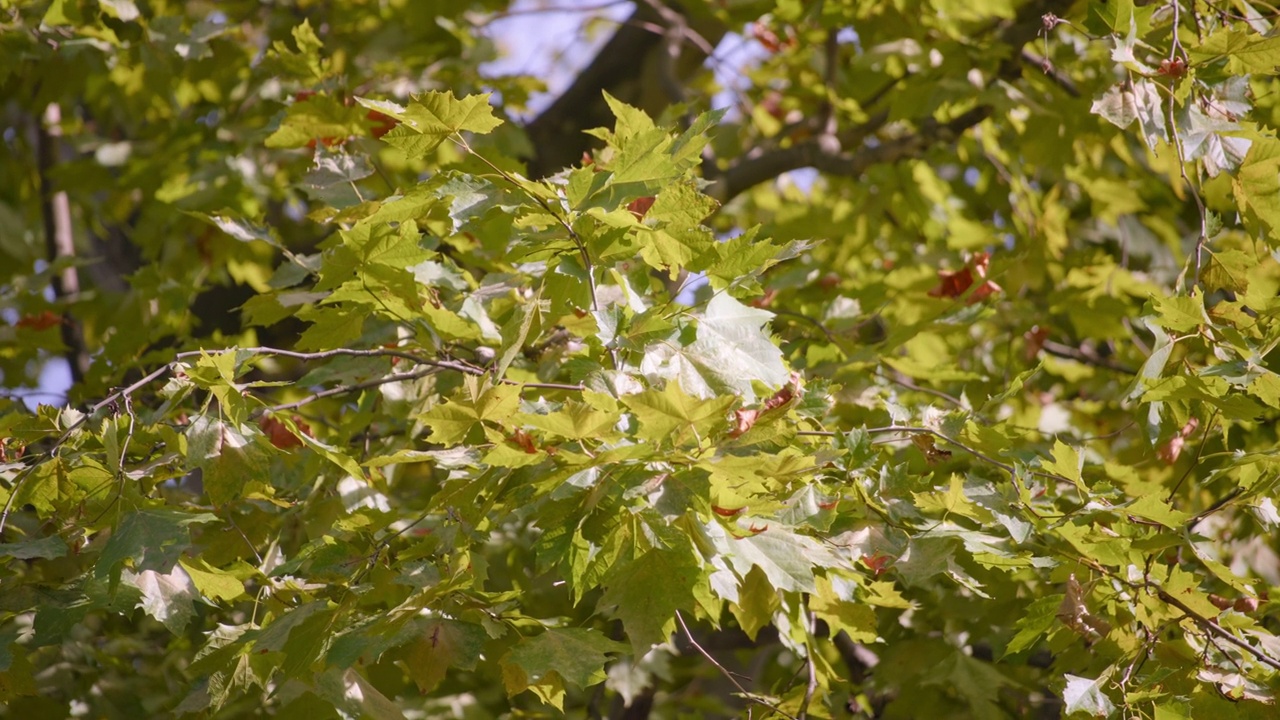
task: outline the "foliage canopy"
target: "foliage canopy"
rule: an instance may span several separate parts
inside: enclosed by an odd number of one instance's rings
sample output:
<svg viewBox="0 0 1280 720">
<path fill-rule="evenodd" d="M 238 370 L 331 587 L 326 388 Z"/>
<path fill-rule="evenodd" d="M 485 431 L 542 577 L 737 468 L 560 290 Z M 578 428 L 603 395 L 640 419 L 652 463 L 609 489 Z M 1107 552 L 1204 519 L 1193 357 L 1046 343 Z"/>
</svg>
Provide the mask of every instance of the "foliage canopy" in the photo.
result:
<svg viewBox="0 0 1280 720">
<path fill-rule="evenodd" d="M 637 3 L 587 70 L 547 109 L 529 111 L 539 78 L 481 74 L 498 50 L 486 27 L 527 10 L 500 2 L 8 2 L 0 3 L 4 140 L 0 171 L 0 371 L 10 395 L 0 401 L 0 717 L 493 717 L 499 715 L 881 717 L 1272 717 L 1280 673 L 1277 530 L 1280 243 L 1280 45 L 1269 6 L 1245 3 L 1022 0 Z M 52 356 L 65 358 L 76 380 L 67 402 L 28 406 L 18 398 Z M 711 107 L 725 65 L 738 47 L 754 48 L 724 109 Z M 811 184 L 781 177 L 804 167 L 819 171 Z"/>
</svg>

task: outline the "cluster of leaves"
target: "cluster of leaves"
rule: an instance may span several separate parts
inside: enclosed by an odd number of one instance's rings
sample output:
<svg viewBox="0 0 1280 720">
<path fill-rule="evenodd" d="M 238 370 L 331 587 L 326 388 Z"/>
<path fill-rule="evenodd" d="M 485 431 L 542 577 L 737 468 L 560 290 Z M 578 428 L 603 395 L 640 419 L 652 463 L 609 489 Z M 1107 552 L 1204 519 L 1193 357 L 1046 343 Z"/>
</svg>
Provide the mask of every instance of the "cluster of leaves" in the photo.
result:
<svg viewBox="0 0 1280 720">
<path fill-rule="evenodd" d="M 130 124 L 129 142 L 98 138 L 93 155 L 42 167 L 16 192 L 48 197 L 44 183 L 99 192 L 80 223 L 108 234 L 121 219 L 104 168 L 121 168 L 169 210 L 142 204 L 153 218 L 136 242 L 152 262 L 129 278 L 128 303 L 63 296 L 50 303 L 43 286 L 68 267 L 85 266 L 73 257 L 34 270 L 7 270 L 1 295 L 14 344 L 0 355 L 7 385 L 40 353 L 64 351 L 73 319 L 98 354 L 83 380 L 84 405 L 0 408 L 0 717 L 157 714 L 396 718 L 671 704 L 707 715 L 1004 717 L 1038 711 L 1150 717 L 1270 716 L 1280 680 L 1275 605 L 1280 219 L 1274 80 L 1280 45 L 1244 3 L 1235 12 L 1127 2 L 1096 6 L 1086 18 L 1044 17 L 1042 64 L 1020 86 L 1005 76 L 1004 55 L 981 56 L 965 39 L 996 17 L 1004 22 L 1028 9 L 936 3 L 947 7 L 916 39 L 913 2 L 855 9 L 781 2 L 752 32 L 769 54 L 757 73 L 795 80 L 798 89 L 784 101 L 763 81 L 754 111 L 731 117 L 676 106 L 667 125 L 606 94 L 613 126 L 591 131 L 599 146 L 576 166 L 544 179 L 527 178 L 518 156 L 529 150 L 464 68 L 485 55 L 459 25 L 464 9 L 427 24 L 394 15 L 254 25 L 257 2 L 220 11 L 244 22 L 143 15 L 130 1 L 85 18 L 74 3 L 18 4 L 1 39 L 26 61 L 81 67 L 74 91 Z M 745 191 L 722 208 L 731 167 L 715 162 L 746 147 L 787 149 L 807 140 L 783 124 L 789 110 L 821 107 L 835 125 L 874 118 L 905 136 L 972 116 L 976 126 L 953 142 L 806 191 L 768 184 Z M 184 311 L 193 288 L 224 272 L 250 287 L 241 328 L 190 338 L 195 319 Z M 344 75 L 375 76 L 397 59 L 375 51 L 392 37 L 409 66 L 439 72 L 432 82 L 406 78 L 407 98 L 371 91 Z M 815 77 L 815 49 L 844 26 L 858 28 L 857 42 L 827 43 L 859 72 L 859 88 Z M 12 268 L 36 268 L 41 246 L 27 231 L 0 245 Z M 137 84 L 170 82 L 178 105 L 152 100 Z M 173 249 L 166 233 L 200 230 L 201 246 Z M 505 108 L 516 110 L 524 80 L 502 83 Z M 348 51 L 367 42 L 373 65 L 355 65 Z"/>
</svg>

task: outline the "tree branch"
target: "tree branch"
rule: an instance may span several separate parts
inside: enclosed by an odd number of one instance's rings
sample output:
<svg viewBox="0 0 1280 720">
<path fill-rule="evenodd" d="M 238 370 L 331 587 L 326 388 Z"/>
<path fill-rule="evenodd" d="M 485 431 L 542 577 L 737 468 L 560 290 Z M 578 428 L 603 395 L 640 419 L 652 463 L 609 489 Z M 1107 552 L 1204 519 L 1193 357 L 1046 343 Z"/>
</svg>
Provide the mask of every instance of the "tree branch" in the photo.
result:
<svg viewBox="0 0 1280 720">
<path fill-rule="evenodd" d="M 829 148 L 830 137 L 822 135 L 796 144 L 743 159 L 721 173 L 707 192 L 723 204 L 755 185 L 796 169 L 811 167 L 827 174 L 845 177 L 859 177 L 874 165 L 890 163 L 913 156 L 934 143 L 950 141 L 989 116 L 992 108 L 981 106 L 970 110 L 944 124 L 931 119 L 926 120 L 919 131 L 876 145 L 865 145 L 857 151 L 830 153 Z"/>
<path fill-rule="evenodd" d="M 949 142 L 991 115 L 992 107 L 978 106 L 946 122 L 927 117 L 916 123 L 918 129 L 913 133 L 871 144 L 865 142 L 885 124 L 887 116 L 879 114 L 854 130 L 859 148 L 842 152 L 840 147 L 854 146 L 842 137 L 840 143 L 832 143 L 833 136 L 825 133 L 785 148 L 780 148 L 744 158 L 713 177 L 708 193 L 723 204 L 755 185 L 790 171 L 810 167 L 830 175 L 845 177 L 859 177 L 874 165 L 890 163 L 919 154 L 935 144 Z M 1048 12 L 1063 12 L 1070 4 L 1064 0 L 1033 0 L 1022 7 L 1016 18 L 995 26 L 993 42 L 1013 47 L 1013 51 L 1000 65 L 996 76 L 1010 80 L 1021 73 L 1025 60 L 1021 49 L 1043 29 L 1043 15 Z"/>
<path fill-rule="evenodd" d="M 65 191 L 55 190 L 50 176 L 57 161 L 58 141 L 61 136 L 61 109 L 57 103 L 50 103 L 36 129 L 37 160 L 41 202 L 41 212 L 45 235 L 47 259 L 52 265 L 61 259 L 73 259 L 75 254 L 69 199 Z M 81 326 L 68 309 L 63 308 L 60 330 L 72 379 L 75 384 L 82 382 L 89 366 L 89 358 L 85 345 Z M 55 297 L 65 302 L 80 295 L 79 277 L 75 266 L 69 264 L 52 276 L 52 286 Z"/>
<path fill-rule="evenodd" d="M 707 50 L 717 44 L 727 31 L 726 27 L 708 15 L 689 17 L 680 35 L 692 45 L 675 59 L 660 57 L 670 52 L 668 32 L 655 32 L 649 28 L 671 28 L 655 6 L 661 3 L 638 2 L 634 12 L 560 97 L 525 128 L 536 153 L 528 164 L 529 176 L 534 178 L 547 176 L 577 162 L 592 146 L 593 139 L 583 131 L 597 127 L 612 126 L 613 116 L 603 98 L 605 92 L 656 117 L 671 103 L 670 84 L 688 77 L 700 69 L 708 54 Z M 667 12 L 680 12 L 673 2 L 661 5 Z M 671 66 L 664 74 L 664 62 Z"/>
</svg>

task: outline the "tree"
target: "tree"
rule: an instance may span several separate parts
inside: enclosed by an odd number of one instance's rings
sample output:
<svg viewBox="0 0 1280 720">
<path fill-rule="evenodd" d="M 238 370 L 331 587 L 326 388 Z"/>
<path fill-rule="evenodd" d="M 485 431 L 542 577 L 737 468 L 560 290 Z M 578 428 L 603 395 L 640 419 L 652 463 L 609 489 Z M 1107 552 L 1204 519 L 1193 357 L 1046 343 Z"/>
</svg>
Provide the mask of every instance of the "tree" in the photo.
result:
<svg viewBox="0 0 1280 720">
<path fill-rule="evenodd" d="M 837 717 L 1271 717 L 1279 676 L 1276 525 L 1280 245 L 1279 44 L 1268 5 L 1192 2 L 640 2 L 562 96 L 525 123 L 537 77 L 481 75 L 497 48 L 483 29 L 496 17 L 530 10 L 501 2 L 81 3 L 6 2 L 0 69 L 7 152 L 0 156 L 0 370 L 11 395 L 0 402 L 0 717 L 491 717 L 502 715 Z M 21 390 L 56 356 L 75 378 L 66 403 L 24 404 Z M 733 42 L 759 50 L 729 108 L 710 107 Z"/>
</svg>

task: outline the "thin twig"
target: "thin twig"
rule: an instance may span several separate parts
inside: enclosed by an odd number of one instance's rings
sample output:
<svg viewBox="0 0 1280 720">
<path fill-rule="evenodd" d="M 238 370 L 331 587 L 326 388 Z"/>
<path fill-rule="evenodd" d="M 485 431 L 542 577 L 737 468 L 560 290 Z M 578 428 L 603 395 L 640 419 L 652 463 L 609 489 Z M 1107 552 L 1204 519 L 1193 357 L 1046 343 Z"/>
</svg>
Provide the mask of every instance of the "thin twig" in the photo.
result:
<svg viewBox="0 0 1280 720">
<path fill-rule="evenodd" d="M 313 352 L 303 352 L 267 347 L 234 348 L 188 351 L 176 354 L 174 361 L 164 365 L 131 384 L 113 392 L 94 405 L 78 420 L 70 424 L 49 451 L 50 454 L 63 444 L 73 432 L 104 408 L 130 396 L 138 390 L 178 368 L 182 361 L 207 355 L 244 352 L 253 355 L 274 355 L 308 361 L 320 360 L 339 356 L 358 357 L 383 357 L 404 359 L 437 370 L 448 370 L 474 376 L 484 376 L 487 370 L 457 361 L 426 358 L 406 351 L 386 348 L 374 349 L 358 349 L 342 348 Z M 585 388 L 579 384 L 524 382 L 504 378 L 496 381 L 503 384 L 533 389 L 580 391 Z M 378 379 L 371 386 L 409 379 L 402 374 Z M 364 388 L 363 383 L 345 387 L 347 392 Z M 331 392 L 312 399 L 341 393 Z M 0 520 L 0 532 L 5 527 Z"/>
<path fill-rule="evenodd" d="M 688 641 L 695 649 L 724 675 L 739 691 L 745 699 L 763 706 L 791 720 L 800 720 L 787 713 L 777 706 L 769 702 L 756 694 L 749 691 L 742 685 L 730 671 L 721 664 L 707 651 L 698 644 L 684 620 L 681 614 L 677 609 L 675 616 L 685 634 Z"/>
<path fill-rule="evenodd" d="M 30 474 L 39 465 L 32 465 L 20 472 L 11 489 L 2 511 L 0 511 L 0 540 L 2 540 L 8 518 L 15 500 Z"/>
<path fill-rule="evenodd" d="M 295 409 L 327 397 L 346 394 L 387 384 L 418 379 L 439 372 L 441 368 L 435 367 L 427 367 L 410 372 L 390 375 L 347 385 L 338 386 L 314 393 L 297 401 L 272 406 L 260 410 L 256 414 L 268 411 L 277 412 Z"/>
<path fill-rule="evenodd" d="M 925 427 L 893 425 L 889 426 L 862 429 L 869 435 L 892 433 L 919 434 L 927 434 L 957 447 L 969 454 L 1008 473 L 1015 486 L 1019 485 L 1017 469 L 1013 465 L 1002 462 L 939 431 Z M 1030 470 L 1030 476 L 1068 483 L 1074 485 L 1075 481 L 1061 475 L 1041 470 Z M 841 433 L 829 431 L 797 431 L 796 436 L 823 437 L 835 437 Z M 1042 517 L 1034 510 L 1026 505 L 1027 510 L 1038 518 Z"/>
<path fill-rule="evenodd" d="M 685 96 L 684 88 L 678 74 L 678 64 L 687 32 L 687 22 L 681 14 L 657 0 L 644 0 L 667 23 L 667 27 L 663 33 L 665 46 L 659 57 L 659 73 L 662 87 L 672 105 L 684 102 Z"/>
<path fill-rule="evenodd" d="M 558 223 L 563 227 L 578 251 L 584 266 L 591 295 L 592 311 L 600 313 L 597 285 L 594 276 L 594 267 L 586 244 L 569 222 L 554 209 L 542 198 L 529 190 L 513 176 L 475 151 L 461 136 L 455 136 L 455 141 L 467 152 L 490 168 L 501 177 L 536 203 Z M 616 348 L 609 346 L 608 349 L 614 370 L 619 368 Z"/>
<path fill-rule="evenodd" d="M 1172 488 L 1166 500 L 1167 503 L 1171 503 L 1182 485 L 1190 475 L 1199 465 L 1211 433 L 1221 409 L 1215 408 L 1206 427 L 1195 458 Z"/>
<path fill-rule="evenodd" d="M 1115 362 L 1111 360 L 1069 345 L 1050 340 L 1045 340 L 1041 347 L 1047 354 L 1072 360 L 1096 367 L 1128 375 L 1135 375 L 1137 370 L 1128 366 Z"/>
<path fill-rule="evenodd" d="M 245 542 L 259 563 L 259 567 L 263 566 L 265 562 L 262 556 L 248 536 L 239 526 L 229 514 L 225 519 L 237 532 Z"/>
<path fill-rule="evenodd" d="M 1276 670 L 1280 670 L 1280 661 L 1263 651 L 1236 637 L 1231 633 L 1217 624 L 1214 619 L 1204 617 L 1177 598 L 1152 581 L 1146 580 L 1139 582 L 1132 581 L 1111 570 L 1090 558 L 1073 556 L 1075 560 L 1116 581 L 1134 590 L 1150 590 L 1161 600 L 1182 612 L 1186 618 L 1190 619 L 1210 634 L 1214 635 L 1244 650 L 1264 664 Z"/>
<path fill-rule="evenodd" d="M 877 368 L 874 372 L 875 375 L 907 389 L 931 395 L 947 401 L 957 407 L 962 408 L 966 407 L 964 403 L 959 399 L 943 391 L 938 390 L 921 386 L 908 379 L 904 379 L 905 375 L 901 378 L 886 374 Z"/>
<path fill-rule="evenodd" d="M 1188 532 L 1194 529 L 1197 524 L 1209 516 L 1223 509 L 1233 500 L 1245 492 L 1243 487 L 1236 487 L 1209 507 L 1189 519 L 1184 526 Z"/>
<path fill-rule="evenodd" d="M 798 720 L 806 720 L 807 712 L 817 688 L 818 683 L 815 663 L 813 657 L 814 649 L 812 639 L 816 632 L 816 615 L 812 612 L 806 610 L 806 618 L 808 627 L 806 629 L 806 656 L 805 661 L 807 668 L 808 680 L 805 693 L 797 714 Z"/>
<path fill-rule="evenodd" d="M 1196 204 L 1199 220 L 1199 234 L 1193 250 L 1194 272 L 1186 286 L 1190 291 L 1199 286 L 1202 268 L 1204 247 L 1208 241 L 1208 212 L 1200 191 L 1191 181 L 1186 171 L 1187 159 L 1183 143 L 1179 133 L 1174 108 L 1175 104 L 1171 96 L 1167 109 L 1168 133 L 1173 148 L 1177 155 L 1180 176 Z M 1177 27 L 1179 23 L 1178 14 L 1179 2 L 1173 2 L 1174 18 L 1173 44 L 1170 50 L 1172 59 L 1181 48 L 1178 38 Z M 1171 79 L 1168 91 L 1173 96 L 1173 84 L 1175 80 Z M 1186 267 L 1178 279 L 1185 281 Z"/>
<path fill-rule="evenodd" d="M 1276 670 L 1280 670 L 1280 661 L 1261 650 L 1238 638 L 1212 620 L 1200 615 L 1176 597 L 1151 583 L 1147 583 L 1147 587 L 1154 590 L 1161 600 L 1183 612 L 1185 616 L 1192 620 L 1210 634 L 1218 637 L 1244 650 L 1265 664 Z"/>
</svg>

